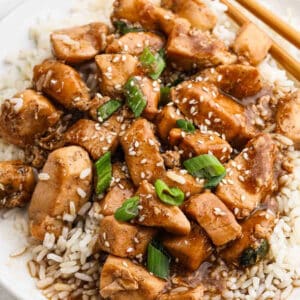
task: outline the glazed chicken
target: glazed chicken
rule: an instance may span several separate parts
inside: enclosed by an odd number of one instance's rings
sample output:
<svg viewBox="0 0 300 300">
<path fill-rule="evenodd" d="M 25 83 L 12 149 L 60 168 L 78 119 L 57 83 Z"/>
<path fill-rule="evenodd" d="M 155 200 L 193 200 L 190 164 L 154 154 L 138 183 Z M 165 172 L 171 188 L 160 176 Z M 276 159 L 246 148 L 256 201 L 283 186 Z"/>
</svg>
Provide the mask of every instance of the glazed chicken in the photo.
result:
<svg viewBox="0 0 300 300">
<path fill-rule="evenodd" d="M 288 174 L 288 150 L 300 148 L 300 122 L 297 117 L 300 110 L 300 91 L 275 93 L 274 88 L 264 80 L 257 66 L 266 57 L 271 46 L 271 39 L 251 22 L 243 26 L 232 44 L 228 46 L 215 35 L 216 17 L 204 0 L 163 0 L 160 6 L 148 0 L 115 0 L 110 25 L 97 22 L 54 31 L 50 37 L 54 55 L 34 67 L 31 87 L 2 102 L 0 114 L 0 138 L 25 150 L 25 161 L 0 161 L 0 208 L 11 208 L 24 206 L 28 203 L 30 235 L 46 248 L 49 236 L 53 237 L 55 245 L 51 250 L 51 267 L 57 265 L 64 266 L 64 260 L 67 256 L 85 266 L 71 274 L 63 275 L 60 283 L 77 292 L 88 288 L 100 277 L 95 289 L 101 299 L 122 300 L 201 300 L 212 285 L 220 289 L 225 280 L 219 273 L 218 281 L 212 279 L 212 270 L 220 266 L 234 270 L 252 266 L 268 254 L 270 237 L 278 218 L 276 197 L 282 182 L 281 177 Z M 65 242 L 79 252 L 57 257 Z M 80 254 L 89 239 L 94 243 L 86 260 Z M 256 114 L 263 102 L 266 111 L 264 116 Z M 74 231 L 78 240 L 74 245 L 68 239 Z M 93 268 L 100 272 L 90 277 L 88 271 Z M 265 117 L 266 124 L 258 123 L 259 117 Z M 95 258 L 96 264 L 92 265 L 91 257 Z"/>
</svg>

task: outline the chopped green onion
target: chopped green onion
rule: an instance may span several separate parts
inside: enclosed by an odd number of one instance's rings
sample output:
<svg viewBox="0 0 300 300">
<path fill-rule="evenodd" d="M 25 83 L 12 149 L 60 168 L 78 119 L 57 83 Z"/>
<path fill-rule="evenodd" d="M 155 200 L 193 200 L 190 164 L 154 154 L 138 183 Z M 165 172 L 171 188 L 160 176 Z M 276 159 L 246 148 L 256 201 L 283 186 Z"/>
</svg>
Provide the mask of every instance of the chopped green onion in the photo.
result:
<svg viewBox="0 0 300 300">
<path fill-rule="evenodd" d="M 160 104 L 164 105 L 171 101 L 170 96 L 171 88 L 168 86 L 162 86 L 160 89 Z"/>
<path fill-rule="evenodd" d="M 179 188 L 175 187 L 170 188 L 165 182 L 159 179 L 155 181 L 155 189 L 156 193 L 161 201 L 165 203 L 170 205 L 174 205 L 178 206 L 182 204 L 184 200 L 185 196 L 183 192 Z"/>
<path fill-rule="evenodd" d="M 155 54 L 152 53 L 150 49 L 146 47 L 140 57 L 140 60 L 143 66 L 148 70 L 148 74 L 153 80 L 157 80 L 160 76 L 166 66 L 163 53 L 161 51 Z"/>
<path fill-rule="evenodd" d="M 211 177 L 206 183 L 205 182 L 204 188 L 211 189 L 217 186 L 222 180 L 226 175 L 226 173 L 225 171 L 222 175 L 218 176 Z"/>
<path fill-rule="evenodd" d="M 195 177 L 204 178 L 208 180 L 205 187 L 212 188 L 216 187 L 226 174 L 226 170 L 225 168 L 214 155 L 206 154 L 192 158 L 188 160 L 184 161 L 183 165 L 189 173 Z"/>
<path fill-rule="evenodd" d="M 126 34 L 130 32 L 141 32 L 144 30 L 140 27 L 130 27 L 126 22 L 122 21 L 115 21 L 113 24 L 116 29 L 116 31 L 122 35 Z"/>
<path fill-rule="evenodd" d="M 112 171 L 111 156 L 111 152 L 106 152 L 100 159 L 99 158 L 95 164 L 97 176 L 97 179 L 96 192 L 98 195 L 103 193 L 110 185 L 110 183 L 112 179 Z"/>
<path fill-rule="evenodd" d="M 121 102 L 117 100 L 110 100 L 99 107 L 97 111 L 98 115 L 99 121 L 102 122 L 108 118 L 122 106 Z"/>
<path fill-rule="evenodd" d="M 125 94 L 128 105 L 133 112 L 135 117 L 139 117 L 141 115 L 147 104 L 147 101 L 140 87 L 138 82 L 135 77 L 131 77 L 127 82 L 125 85 Z"/>
<path fill-rule="evenodd" d="M 167 279 L 169 276 L 170 270 L 169 272 L 170 266 L 170 259 L 163 248 L 158 242 L 154 241 L 153 241 L 148 245 L 147 256 L 147 267 L 148 271 L 152 273 L 156 276 L 163 279 Z"/>
<path fill-rule="evenodd" d="M 117 221 L 129 221 L 134 218 L 138 215 L 138 208 L 139 200 L 139 196 L 135 196 L 135 197 L 130 198 L 125 201 L 120 208 L 118 208 L 114 215 Z"/>
<path fill-rule="evenodd" d="M 189 132 L 193 133 L 195 130 L 195 126 L 190 122 L 186 120 L 182 119 L 178 120 L 177 119 L 176 123 L 178 127 L 187 132 Z"/>
</svg>

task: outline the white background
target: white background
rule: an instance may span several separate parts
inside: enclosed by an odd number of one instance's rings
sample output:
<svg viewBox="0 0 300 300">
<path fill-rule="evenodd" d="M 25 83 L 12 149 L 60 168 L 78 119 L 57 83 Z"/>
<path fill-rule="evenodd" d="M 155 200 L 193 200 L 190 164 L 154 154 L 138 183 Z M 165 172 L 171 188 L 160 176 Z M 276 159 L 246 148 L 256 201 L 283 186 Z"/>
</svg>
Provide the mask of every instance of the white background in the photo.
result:
<svg viewBox="0 0 300 300">
<path fill-rule="evenodd" d="M 270 5 L 268 5 L 270 9 L 274 9 L 277 10 L 281 8 L 282 9 L 281 11 L 286 15 L 292 14 L 294 16 L 299 16 L 300 14 L 300 0 L 287 0 L 283 1 L 277 0 L 264 0 Z M 0 20 L 18 5 L 27 0 L 0 0 Z M 18 300 L 10 296 L 0 287 L 0 300 Z M 292 11 L 288 11 L 286 10 L 290 3 L 293 7 L 298 9 Z M 2 46 L 8 41 L 2 41 L 0 36 L 0 38 Z M 23 16 L 26 17 L 32 17 L 30 16 Z M 98 0 L 101 1 L 106 1 L 104 0 Z M 0 243 L 4 242 L 6 241 L 0 241 L 2 242 Z M 40 1 L 44 1 L 46 0 L 42 0 Z M 65 0 L 63 1 L 67 1 L 69 0 Z"/>
</svg>

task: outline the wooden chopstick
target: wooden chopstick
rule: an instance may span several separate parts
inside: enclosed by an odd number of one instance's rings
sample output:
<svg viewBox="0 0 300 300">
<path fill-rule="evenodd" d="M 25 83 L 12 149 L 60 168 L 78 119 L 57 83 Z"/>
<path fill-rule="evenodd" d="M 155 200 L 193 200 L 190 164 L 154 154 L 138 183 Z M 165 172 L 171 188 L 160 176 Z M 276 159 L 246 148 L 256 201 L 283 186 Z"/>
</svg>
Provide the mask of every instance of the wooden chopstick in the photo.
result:
<svg viewBox="0 0 300 300">
<path fill-rule="evenodd" d="M 300 81 L 300 63 L 296 60 L 290 55 L 277 43 L 273 40 L 272 41 L 272 46 L 270 50 L 271 55 L 292 75 L 298 80 Z M 242 25 L 251 22 L 243 13 L 241 13 L 237 7 L 233 5 L 227 0 L 219 0 L 222 2 L 228 7 L 228 15 L 233 19 L 240 25 Z"/>
<path fill-rule="evenodd" d="M 268 25 L 285 38 L 297 47 L 300 48 L 300 32 L 296 30 L 288 24 L 275 15 L 269 10 L 260 4 L 255 0 L 235 0 L 239 3 L 261 20 Z"/>
</svg>

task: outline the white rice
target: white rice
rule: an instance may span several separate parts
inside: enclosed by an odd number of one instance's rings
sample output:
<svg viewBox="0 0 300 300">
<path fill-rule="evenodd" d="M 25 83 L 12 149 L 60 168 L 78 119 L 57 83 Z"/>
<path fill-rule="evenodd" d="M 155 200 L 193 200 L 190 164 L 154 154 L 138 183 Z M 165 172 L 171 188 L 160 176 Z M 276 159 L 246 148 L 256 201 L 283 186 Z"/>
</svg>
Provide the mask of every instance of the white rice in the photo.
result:
<svg viewBox="0 0 300 300">
<path fill-rule="evenodd" d="M 99 214 L 97 204 L 92 205 L 89 201 L 76 213 L 70 206 L 70 214 L 64 214 L 63 219 L 72 225 L 76 217 L 78 221 L 76 227 L 70 231 L 66 226 L 56 243 L 53 235 L 47 234 L 42 245 L 38 245 L 30 249 L 33 258 L 28 264 L 29 271 L 32 276 L 37 278 L 37 287 L 43 290 L 45 296 L 52 299 L 62 299 L 79 296 L 83 299 L 98 299 L 98 289 L 100 272 L 99 255 L 92 255 L 97 239 L 98 225 L 103 216 Z M 227 280 L 227 288 L 222 292 L 222 297 L 226 299 L 287 299 L 292 290 L 293 286 L 300 286 L 300 153 L 290 149 L 289 155 L 295 166 L 293 174 L 284 176 L 280 179 L 284 186 L 277 198 L 282 216 L 276 225 L 270 241 L 271 249 L 268 259 L 250 268 L 245 272 L 235 271 L 223 273 Z M 67 20 L 58 20 L 54 18 L 40 21 L 30 32 L 30 37 L 35 43 L 35 50 L 22 50 L 17 56 L 13 55 L 5 60 L 10 65 L 9 70 L 0 81 L 0 102 L 7 98 L 11 97 L 17 92 L 30 86 L 33 66 L 39 63 L 45 58 L 51 55 L 49 40 L 49 33 L 55 29 L 83 24 L 94 21 L 102 21 L 108 23 L 113 0 L 87 0 L 78 2 L 78 6 L 73 9 Z M 280 69 L 272 57 L 268 56 L 259 66 L 260 73 L 266 82 L 281 92 L 285 92 L 294 89 L 294 82 L 289 79 L 285 71 Z M 218 17 L 218 23 L 214 30 L 214 34 L 230 45 L 235 38 L 238 27 L 225 15 L 226 7 L 217 0 L 204 0 L 212 9 Z M 0 140 L 0 160 L 24 159 L 23 151 Z M 296 57 L 300 57 L 299 51 L 286 42 L 272 34 L 279 41 Z M 18 225 L 24 234 L 28 235 L 27 220 L 18 216 Z M 13 210 L 6 212 L 1 212 L 1 217 L 14 218 L 19 214 L 19 210 Z M 298 20 L 290 16 L 287 20 L 298 29 L 300 24 Z M 83 179 L 90 175 L 91 170 L 82 170 L 79 178 Z M 221 299 L 221 296 L 206 296 L 207 299 Z M 45 174 L 39 174 L 40 180 L 47 180 Z M 78 194 L 85 198 L 82 190 L 78 190 Z"/>
</svg>

